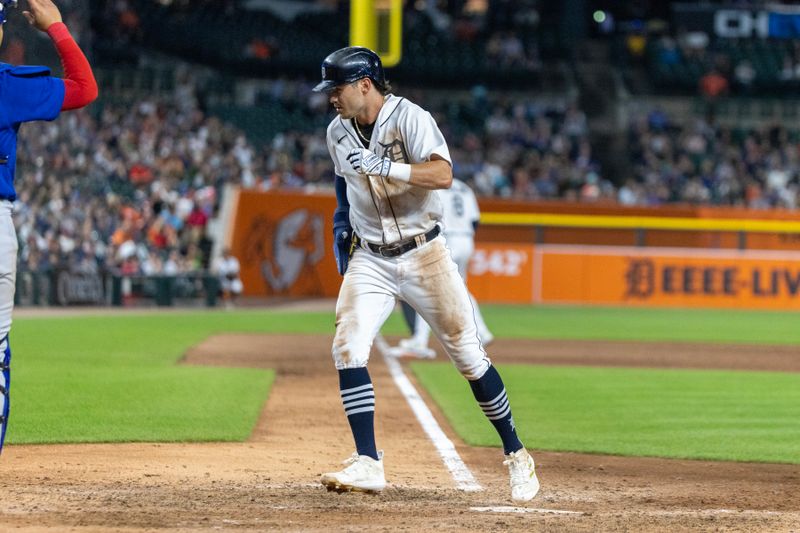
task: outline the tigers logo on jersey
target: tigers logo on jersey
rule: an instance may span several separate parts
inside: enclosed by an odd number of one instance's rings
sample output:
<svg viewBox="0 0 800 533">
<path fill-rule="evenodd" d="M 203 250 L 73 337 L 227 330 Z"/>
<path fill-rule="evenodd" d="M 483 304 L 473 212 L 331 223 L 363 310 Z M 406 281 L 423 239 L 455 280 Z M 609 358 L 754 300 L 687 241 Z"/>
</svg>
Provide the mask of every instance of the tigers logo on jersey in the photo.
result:
<svg viewBox="0 0 800 533">
<path fill-rule="evenodd" d="M 398 162 L 409 163 L 409 158 L 404 144 L 401 139 L 396 139 L 388 144 L 379 143 L 383 149 L 382 157 L 388 158 L 393 162 Z"/>
</svg>

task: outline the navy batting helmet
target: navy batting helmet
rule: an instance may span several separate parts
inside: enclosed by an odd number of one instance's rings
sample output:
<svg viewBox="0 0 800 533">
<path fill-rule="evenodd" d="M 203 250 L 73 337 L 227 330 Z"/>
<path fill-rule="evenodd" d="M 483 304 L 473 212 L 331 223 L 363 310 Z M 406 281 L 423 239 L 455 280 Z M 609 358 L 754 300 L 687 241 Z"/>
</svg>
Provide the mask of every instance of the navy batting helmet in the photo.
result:
<svg viewBox="0 0 800 533">
<path fill-rule="evenodd" d="M 383 67 L 379 56 L 369 48 L 352 46 L 340 49 L 327 56 L 322 63 L 322 80 L 313 90 L 318 92 L 330 90 L 339 85 L 353 82 L 363 78 L 369 78 L 381 89 L 385 88 L 386 82 Z"/>
<path fill-rule="evenodd" d="M 7 9 L 13 7 L 17 7 L 17 0 L 0 0 L 0 25 L 4 24 L 7 19 Z"/>
</svg>

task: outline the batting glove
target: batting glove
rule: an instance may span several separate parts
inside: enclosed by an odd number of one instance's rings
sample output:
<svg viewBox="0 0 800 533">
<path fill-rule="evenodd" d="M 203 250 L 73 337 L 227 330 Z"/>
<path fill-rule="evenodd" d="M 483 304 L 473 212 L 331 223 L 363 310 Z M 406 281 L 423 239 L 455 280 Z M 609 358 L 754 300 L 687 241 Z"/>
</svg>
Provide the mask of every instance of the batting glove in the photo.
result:
<svg viewBox="0 0 800 533">
<path fill-rule="evenodd" d="M 349 153 L 347 158 L 354 170 L 360 174 L 373 175 L 377 175 L 388 178 L 392 163 L 388 158 L 381 158 L 367 149 L 359 148 L 354 148 Z"/>
<path fill-rule="evenodd" d="M 333 222 L 334 244 L 334 254 L 336 259 L 338 272 L 343 276 L 346 272 L 352 252 L 353 231 L 349 221 L 349 209 L 345 208 L 337 208 L 334 213 Z"/>
</svg>

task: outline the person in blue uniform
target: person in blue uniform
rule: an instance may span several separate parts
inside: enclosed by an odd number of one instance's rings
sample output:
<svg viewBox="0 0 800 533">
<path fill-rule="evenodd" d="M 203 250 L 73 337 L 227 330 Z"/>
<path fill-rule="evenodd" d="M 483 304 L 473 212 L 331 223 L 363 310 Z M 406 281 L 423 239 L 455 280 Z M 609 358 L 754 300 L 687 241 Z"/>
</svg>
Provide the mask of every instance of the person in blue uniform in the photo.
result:
<svg viewBox="0 0 800 533">
<path fill-rule="evenodd" d="M 9 337 L 14 299 L 18 243 L 12 218 L 13 207 L 16 196 L 14 182 L 17 152 L 17 133 L 24 122 L 56 119 L 62 111 L 84 107 L 97 98 L 98 88 L 88 61 L 62 21 L 60 11 L 51 0 L 27 0 L 27 9 L 22 14 L 32 26 L 48 35 L 54 44 L 62 63 L 64 78 L 52 77 L 48 68 L 39 66 L 14 66 L 0 62 L 0 453 L 4 443 L 9 417 L 9 403 L 11 353 Z M 3 38 L 3 29 L 13 8 L 17 7 L 17 0 L 0 0 L 0 46 Z"/>
</svg>

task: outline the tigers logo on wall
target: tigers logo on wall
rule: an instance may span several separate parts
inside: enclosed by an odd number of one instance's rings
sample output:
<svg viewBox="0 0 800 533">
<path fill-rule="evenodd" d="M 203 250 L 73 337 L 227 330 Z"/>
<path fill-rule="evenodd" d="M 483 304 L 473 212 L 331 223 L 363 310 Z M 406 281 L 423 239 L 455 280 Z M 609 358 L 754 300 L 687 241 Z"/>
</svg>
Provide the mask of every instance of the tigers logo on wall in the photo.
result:
<svg viewBox="0 0 800 533">
<path fill-rule="evenodd" d="M 637 298 L 646 299 L 653 295 L 655 287 L 655 280 L 656 270 L 653 261 L 648 259 L 630 259 L 625 274 L 626 289 L 625 298 Z"/>
<path fill-rule="evenodd" d="M 261 274 L 270 294 L 310 295 L 319 293 L 321 283 L 314 267 L 324 258 L 324 223 L 321 215 L 305 209 L 298 209 L 288 213 L 276 221 L 260 217 L 254 218 L 245 241 L 246 261 L 259 261 Z"/>
</svg>

